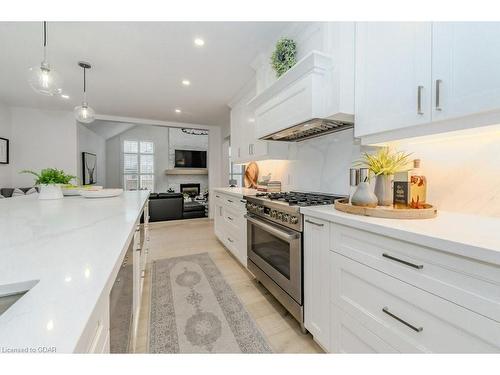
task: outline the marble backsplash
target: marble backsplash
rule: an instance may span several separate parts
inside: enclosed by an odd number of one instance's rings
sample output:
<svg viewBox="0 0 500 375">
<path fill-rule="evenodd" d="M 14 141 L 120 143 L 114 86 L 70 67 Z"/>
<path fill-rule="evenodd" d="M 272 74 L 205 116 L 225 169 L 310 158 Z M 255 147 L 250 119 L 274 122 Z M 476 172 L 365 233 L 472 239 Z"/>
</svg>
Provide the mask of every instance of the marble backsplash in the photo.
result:
<svg viewBox="0 0 500 375">
<path fill-rule="evenodd" d="M 500 125 L 496 126 L 410 139 L 390 143 L 389 147 L 412 153 L 412 158 L 421 158 L 422 168 L 428 180 L 428 201 L 437 206 L 440 210 L 500 217 Z M 361 152 L 372 148 L 359 146 L 353 139 L 352 130 L 330 135 L 290 145 L 288 160 L 270 160 L 258 162 L 260 175 L 271 173 L 273 179 L 282 180 L 282 190 L 299 190 L 341 194 L 349 194 L 349 178 L 348 171 L 354 161 L 359 159 Z"/>
</svg>

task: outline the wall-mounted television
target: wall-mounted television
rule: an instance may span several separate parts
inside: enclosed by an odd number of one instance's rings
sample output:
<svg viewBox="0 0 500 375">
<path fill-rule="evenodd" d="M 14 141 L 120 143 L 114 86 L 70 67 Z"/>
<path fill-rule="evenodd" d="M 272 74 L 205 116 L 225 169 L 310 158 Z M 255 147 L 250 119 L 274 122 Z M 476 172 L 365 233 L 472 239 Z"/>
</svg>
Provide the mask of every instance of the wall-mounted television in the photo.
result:
<svg viewBox="0 0 500 375">
<path fill-rule="evenodd" d="M 205 151 L 183 150 L 175 150 L 175 168 L 206 168 L 206 158 L 207 152 Z"/>
</svg>

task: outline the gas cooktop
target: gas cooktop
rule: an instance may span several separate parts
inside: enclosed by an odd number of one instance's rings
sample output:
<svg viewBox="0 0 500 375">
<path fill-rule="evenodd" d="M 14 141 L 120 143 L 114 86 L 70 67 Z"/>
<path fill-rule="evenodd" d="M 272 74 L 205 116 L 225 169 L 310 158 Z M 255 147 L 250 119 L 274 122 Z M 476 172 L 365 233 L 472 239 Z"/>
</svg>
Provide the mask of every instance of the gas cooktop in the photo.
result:
<svg viewBox="0 0 500 375">
<path fill-rule="evenodd" d="M 344 196 L 331 195 L 315 193 L 297 192 L 281 192 L 277 193 L 257 193 L 254 197 L 278 203 L 282 203 L 291 206 L 295 205 L 299 206 L 303 206 L 326 205 L 333 204 L 336 199 L 344 198 Z"/>
</svg>

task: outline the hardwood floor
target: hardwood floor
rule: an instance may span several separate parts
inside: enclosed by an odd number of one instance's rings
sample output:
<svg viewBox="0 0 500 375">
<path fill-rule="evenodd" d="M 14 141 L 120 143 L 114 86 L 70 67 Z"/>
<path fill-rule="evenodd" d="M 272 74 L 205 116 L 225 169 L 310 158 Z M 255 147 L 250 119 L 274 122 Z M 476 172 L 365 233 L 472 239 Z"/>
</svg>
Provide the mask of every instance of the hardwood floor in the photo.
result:
<svg viewBox="0 0 500 375">
<path fill-rule="evenodd" d="M 311 334 L 303 335 L 298 324 L 269 292 L 253 279 L 252 275 L 234 258 L 216 238 L 213 231 L 213 221 L 208 219 L 192 219 L 151 224 L 149 254 L 144 285 L 143 296 L 139 320 L 138 334 L 135 351 L 139 353 L 147 353 L 148 330 L 150 301 L 150 276 L 151 262 L 158 259 L 173 257 L 204 252 L 208 252 L 212 259 L 258 325 L 272 347 L 275 353 L 322 353 L 323 351 L 313 340 Z"/>
</svg>

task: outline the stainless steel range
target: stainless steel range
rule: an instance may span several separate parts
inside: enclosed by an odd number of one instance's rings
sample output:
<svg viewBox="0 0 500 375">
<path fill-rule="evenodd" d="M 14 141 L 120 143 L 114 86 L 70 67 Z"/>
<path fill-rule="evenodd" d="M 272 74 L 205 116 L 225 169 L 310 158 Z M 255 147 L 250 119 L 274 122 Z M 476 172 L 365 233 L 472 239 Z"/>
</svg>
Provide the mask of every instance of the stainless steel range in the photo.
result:
<svg viewBox="0 0 500 375">
<path fill-rule="evenodd" d="M 300 212 L 300 207 L 307 206 L 333 204 L 335 199 L 345 198 L 345 196 L 297 192 L 290 192 L 286 193 L 259 193 L 254 196 L 246 196 L 247 220 L 247 246 L 248 268 L 255 276 L 287 309 L 299 322 L 303 331 L 306 332 L 303 323 L 303 216 Z"/>
</svg>

